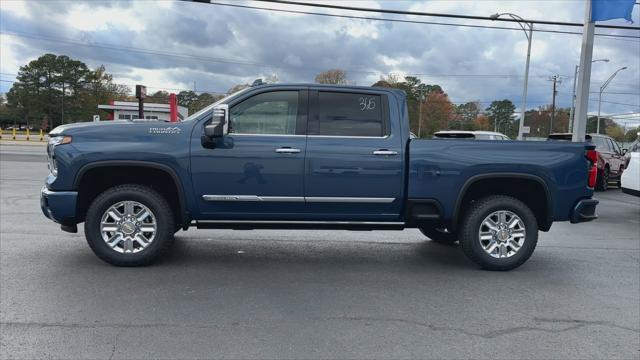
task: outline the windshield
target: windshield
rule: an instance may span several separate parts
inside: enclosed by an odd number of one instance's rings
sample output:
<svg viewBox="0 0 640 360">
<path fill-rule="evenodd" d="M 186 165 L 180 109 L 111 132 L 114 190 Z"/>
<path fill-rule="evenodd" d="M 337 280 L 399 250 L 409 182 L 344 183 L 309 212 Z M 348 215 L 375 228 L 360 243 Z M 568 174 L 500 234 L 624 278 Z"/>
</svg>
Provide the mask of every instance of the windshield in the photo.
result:
<svg viewBox="0 0 640 360">
<path fill-rule="evenodd" d="M 251 89 L 250 87 L 247 87 L 229 95 L 217 101 L 212 104 L 205 107 L 199 111 L 189 116 L 185 119 L 182 121 L 184 122 L 193 120 L 198 118 L 203 114 L 208 112 L 212 110 L 213 107 L 219 104 L 226 102 L 235 97 Z"/>
</svg>

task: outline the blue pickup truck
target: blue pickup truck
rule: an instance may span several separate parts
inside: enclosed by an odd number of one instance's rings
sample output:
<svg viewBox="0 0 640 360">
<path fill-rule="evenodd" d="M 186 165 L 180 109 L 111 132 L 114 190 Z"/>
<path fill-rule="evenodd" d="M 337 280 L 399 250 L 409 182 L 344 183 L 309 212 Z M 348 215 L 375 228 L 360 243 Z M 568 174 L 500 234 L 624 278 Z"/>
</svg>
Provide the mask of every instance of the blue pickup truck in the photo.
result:
<svg viewBox="0 0 640 360">
<path fill-rule="evenodd" d="M 477 141 L 461 139 L 416 139 L 411 137 L 405 94 L 393 88 L 313 85 L 261 85 L 238 91 L 178 123 L 155 121 L 111 121 L 62 125 L 51 132 L 47 150 L 50 172 L 41 193 L 41 207 L 46 217 L 60 224 L 63 231 L 77 232 L 77 224 L 83 222 L 87 243 L 100 259 L 117 266 L 147 265 L 169 249 L 176 232 L 193 226 L 206 229 L 305 229 L 398 230 L 416 228 L 433 241 L 445 244 L 459 242 L 465 254 L 484 269 L 510 270 L 524 263 L 534 252 L 539 230 L 548 231 L 554 221 L 584 222 L 595 219 L 596 200 L 592 199 L 596 175 L 594 146 L 586 143 L 495 141 Z"/>
</svg>

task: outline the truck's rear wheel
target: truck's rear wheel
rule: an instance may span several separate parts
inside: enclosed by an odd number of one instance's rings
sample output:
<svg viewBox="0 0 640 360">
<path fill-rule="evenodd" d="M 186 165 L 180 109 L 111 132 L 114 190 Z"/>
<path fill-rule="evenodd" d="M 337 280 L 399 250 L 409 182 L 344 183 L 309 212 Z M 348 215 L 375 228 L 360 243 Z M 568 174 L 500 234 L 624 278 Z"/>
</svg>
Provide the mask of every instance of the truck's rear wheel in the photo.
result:
<svg viewBox="0 0 640 360">
<path fill-rule="evenodd" d="M 446 245 L 450 245 L 454 244 L 457 240 L 457 234 L 447 231 L 449 230 L 439 228 L 431 227 L 424 227 L 419 229 L 421 233 L 433 241 L 437 243 Z"/>
<path fill-rule="evenodd" d="M 513 269 L 523 264 L 532 254 L 537 244 L 538 228 L 536 217 L 530 209 L 521 201 L 512 197 L 497 195 L 487 197 L 472 203 L 470 208 L 466 213 L 461 225 L 459 238 L 465 255 L 484 269 L 505 271 Z"/>
<path fill-rule="evenodd" d="M 85 236 L 91 248 L 99 258 L 113 265 L 120 266 L 139 266 L 146 265 L 157 259 L 173 243 L 173 235 L 175 226 L 172 212 L 166 200 L 157 192 L 150 188 L 140 185 L 132 184 L 113 187 L 100 194 L 92 203 L 87 212 L 85 222 Z"/>
</svg>

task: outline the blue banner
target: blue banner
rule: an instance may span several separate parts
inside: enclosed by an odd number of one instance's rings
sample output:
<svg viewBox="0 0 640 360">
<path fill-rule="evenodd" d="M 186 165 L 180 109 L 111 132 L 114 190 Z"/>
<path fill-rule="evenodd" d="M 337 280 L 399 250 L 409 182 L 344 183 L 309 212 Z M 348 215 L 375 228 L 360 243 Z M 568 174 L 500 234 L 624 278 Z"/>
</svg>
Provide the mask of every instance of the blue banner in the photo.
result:
<svg viewBox="0 0 640 360">
<path fill-rule="evenodd" d="M 623 18 L 632 23 L 632 12 L 634 4 L 636 0 L 592 0 L 591 21 L 602 21 L 614 19 Z"/>
</svg>

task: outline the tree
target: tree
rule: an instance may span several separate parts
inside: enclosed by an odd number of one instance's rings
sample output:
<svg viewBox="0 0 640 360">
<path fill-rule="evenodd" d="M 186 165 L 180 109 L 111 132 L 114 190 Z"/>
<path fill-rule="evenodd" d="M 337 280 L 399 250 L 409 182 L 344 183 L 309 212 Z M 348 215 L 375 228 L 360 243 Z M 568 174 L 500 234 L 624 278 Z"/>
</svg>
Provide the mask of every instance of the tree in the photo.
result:
<svg viewBox="0 0 640 360">
<path fill-rule="evenodd" d="M 157 91 L 151 95 L 146 97 L 145 102 L 154 103 L 168 104 L 169 102 L 169 94 L 168 92 L 163 90 L 158 90 L 160 91 Z"/>
<path fill-rule="evenodd" d="M 489 118 L 493 125 L 493 131 L 504 131 L 504 129 L 509 127 L 509 123 L 514 122 L 515 118 L 514 112 L 515 110 L 515 106 L 509 99 L 500 100 L 492 101 L 489 107 L 485 109 L 487 117 Z"/>
<path fill-rule="evenodd" d="M 416 134 L 420 133 L 427 135 L 434 133 L 424 130 L 420 124 L 420 103 L 423 103 L 422 122 L 422 126 L 426 123 L 424 103 L 427 101 L 427 97 L 431 94 L 440 94 L 445 96 L 439 100 L 452 105 L 448 98 L 439 85 L 431 85 L 422 83 L 419 78 L 411 76 L 405 77 L 402 82 L 396 74 L 391 74 L 386 77 L 382 77 L 379 81 L 373 84 L 374 87 L 387 87 L 396 88 L 402 90 L 406 93 L 410 127 L 411 131 Z M 444 124 L 445 129 L 449 124 Z M 432 97 L 431 102 L 435 101 Z"/>
<path fill-rule="evenodd" d="M 178 105 L 183 106 L 189 109 L 189 113 L 193 112 L 192 111 L 191 108 L 193 104 L 197 101 L 198 96 L 194 91 L 188 90 L 186 91 L 182 91 L 177 94 L 177 99 Z"/>
<path fill-rule="evenodd" d="M 624 142 L 625 138 L 624 128 L 623 130 L 619 125 L 618 126 L 615 122 L 614 125 L 610 126 L 606 129 L 606 134 L 614 139 L 619 142 Z"/>
<path fill-rule="evenodd" d="M 477 117 L 477 118 L 473 120 L 473 130 L 484 131 L 488 131 L 492 129 L 491 121 L 486 115 L 482 114 Z"/>
<path fill-rule="evenodd" d="M 8 126 L 9 124 L 13 124 L 15 120 L 15 116 L 12 115 L 11 109 L 7 106 L 6 99 L 4 94 L 0 94 L 0 128 L 4 128 Z"/>
<path fill-rule="evenodd" d="M 614 126 L 618 125 L 611 119 L 604 117 L 600 117 L 600 134 L 606 134 L 608 128 Z M 587 120 L 586 133 L 597 133 L 597 116 L 590 116 Z"/>
<path fill-rule="evenodd" d="M 474 120 L 476 120 L 480 114 L 481 110 L 480 103 L 478 102 L 469 102 L 455 106 L 455 115 L 454 119 L 449 126 L 450 129 L 463 130 L 474 130 Z"/>
<path fill-rule="evenodd" d="M 189 108 L 189 114 L 192 114 L 214 103 L 224 97 L 223 95 L 206 93 L 201 93 L 197 98 L 191 105 Z"/>
<path fill-rule="evenodd" d="M 636 127 L 638 128 L 632 128 L 626 131 L 624 141 L 628 143 L 630 143 L 634 141 L 638 138 L 638 134 L 640 131 L 640 127 Z"/>
<path fill-rule="evenodd" d="M 332 69 L 320 73 L 315 76 L 315 82 L 322 84 L 346 84 L 348 83 L 346 71 L 339 69 Z"/>
<path fill-rule="evenodd" d="M 47 128 L 52 128 L 60 124 L 71 122 L 91 120 L 91 115 L 96 114 L 98 104 L 127 96 L 129 90 L 126 86 L 114 84 L 112 80 L 112 76 L 106 73 L 104 65 L 92 72 L 82 61 L 72 59 L 64 55 L 45 54 L 25 65 L 20 67 L 16 79 L 7 95 L 7 105 L 16 123 L 37 124 L 48 120 Z"/>
<path fill-rule="evenodd" d="M 447 94 L 439 92 L 431 92 L 426 95 L 425 101 L 422 104 L 422 126 L 419 126 L 420 131 L 414 132 L 420 137 L 431 137 L 435 132 L 449 128 L 449 123 L 455 116 L 455 107 L 449 100 Z"/>
<path fill-rule="evenodd" d="M 81 94 L 83 97 L 83 103 L 86 113 L 90 114 L 98 112 L 98 105 L 107 103 L 113 100 L 126 100 L 130 93 L 129 86 L 113 83 L 113 76 L 107 73 L 104 65 L 102 65 L 94 71 L 90 71 L 87 75 L 84 90 Z M 105 111 L 99 115 L 107 115 Z"/>
</svg>

